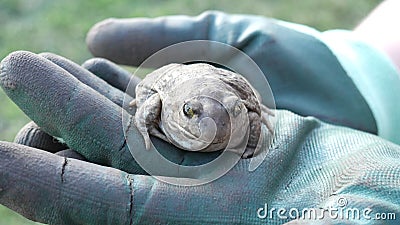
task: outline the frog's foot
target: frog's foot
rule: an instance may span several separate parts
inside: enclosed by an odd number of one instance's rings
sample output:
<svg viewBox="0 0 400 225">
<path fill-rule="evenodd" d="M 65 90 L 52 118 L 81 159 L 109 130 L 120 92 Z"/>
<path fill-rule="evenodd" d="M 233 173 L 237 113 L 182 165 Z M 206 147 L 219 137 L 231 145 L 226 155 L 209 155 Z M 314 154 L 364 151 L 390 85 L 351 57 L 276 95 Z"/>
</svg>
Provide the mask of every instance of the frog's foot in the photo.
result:
<svg viewBox="0 0 400 225">
<path fill-rule="evenodd" d="M 263 112 L 269 115 L 274 117 L 275 116 L 275 112 L 274 114 L 273 110 L 270 109 L 266 106 L 262 104 L 260 104 L 262 112 Z"/>
<path fill-rule="evenodd" d="M 140 131 L 140 132 L 142 135 L 144 139 L 145 145 L 146 150 L 150 150 L 151 145 L 151 141 L 148 131 L 147 133 L 147 129 L 146 131 Z"/>
<path fill-rule="evenodd" d="M 275 116 L 274 112 L 270 109 L 263 105 L 261 105 L 262 112 L 261 113 L 261 119 L 262 123 L 263 123 L 267 126 L 268 130 L 272 133 L 274 132 L 274 130 L 273 126 L 269 120 L 269 116 Z"/>
<path fill-rule="evenodd" d="M 264 123 L 267 127 L 270 132 L 273 133 L 274 129 L 272 124 L 271 123 L 268 119 L 268 116 L 264 114 L 266 113 L 262 113 L 262 118 L 261 116 L 262 123 Z"/>
<path fill-rule="evenodd" d="M 149 133 L 154 136 L 159 138 L 165 141 L 166 142 L 170 143 L 170 142 L 166 136 L 155 127 L 153 127 L 149 129 Z"/>
<path fill-rule="evenodd" d="M 137 105 L 137 103 L 136 99 L 134 99 L 129 103 L 129 107 L 136 107 Z"/>
<path fill-rule="evenodd" d="M 241 158 L 248 159 L 246 158 L 251 158 L 253 155 L 255 151 L 255 148 L 253 147 L 248 147 L 247 145 L 246 149 L 243 154 Z"/>
<path fill-rule="evenodd" d="M 170 142 L 164 134 L 160 132 L 157 128 L 153 127 L 150 127 L 148 130 L 144 131 L 140 131 L 144 139 L 145 143 L 146 150 L 150 150 L 151 144 L 151 140 L 149 134 L 150 134 L 163 140 L 169 143 L 171 143 Z"/>
</svg>

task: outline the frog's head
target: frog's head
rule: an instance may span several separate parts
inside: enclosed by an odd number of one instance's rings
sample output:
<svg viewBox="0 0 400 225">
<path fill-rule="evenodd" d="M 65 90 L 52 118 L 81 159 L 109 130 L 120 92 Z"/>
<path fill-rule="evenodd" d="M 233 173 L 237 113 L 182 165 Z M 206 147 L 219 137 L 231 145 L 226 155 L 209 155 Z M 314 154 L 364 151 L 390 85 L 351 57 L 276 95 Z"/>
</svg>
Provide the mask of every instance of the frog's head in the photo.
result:
<svg viewBox="0 0 400 225">
<path fill-rule="evenodd" d="M 203 88 L 202 94 L 198 93 L 194 96 L 189 93 L 187 94 L 181 92 L 176 95 L 171 95 L 170 98 L 164 100 L 163 103 L 161 118 L 161 127 L 169 140 L 175 145 L 183 149 L 190 151 L 217 151 L 225 148 L 229 143 L 233 126 L 231 120 L 240 121 L 247 120 L 247 110 L 242 101 L 236 96 L 223 90 L 212 88 L 208 91 Z M 244 122 L 238 126 L 246 126 Z"/>
</svg>

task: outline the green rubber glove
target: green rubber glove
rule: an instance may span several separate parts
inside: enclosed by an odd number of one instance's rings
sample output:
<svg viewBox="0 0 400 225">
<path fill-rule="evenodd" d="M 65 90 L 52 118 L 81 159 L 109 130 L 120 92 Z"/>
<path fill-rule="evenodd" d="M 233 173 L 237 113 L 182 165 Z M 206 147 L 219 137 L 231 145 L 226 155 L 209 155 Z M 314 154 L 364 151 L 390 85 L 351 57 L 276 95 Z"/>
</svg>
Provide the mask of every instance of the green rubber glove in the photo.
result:
<svg viewBox="0 0 400 225">
<path fill-rule="evenodd" d="M 373 220 L 379 213 L 400 214 L 400 169 L 398 165 L 400 147 L 373 135 L 347 128 L 330 125 L 311 117 L 302 117 L 287 111 L 278 110 L 274 141 L 263 163 L 252 173 L 248 169 L 251 159 L 243 159 L 227 174 L 214 182 L 194 187 L 183 187 L 167 184 L 147 175 L 131 156 L 126 144 L 121 119 L 122 113 L 131 113 L 122 108 L 121 97 L 128 78 L 110 62 L 102 63 L 98 68 L 95 60 L 84 65 L 93 73 L 63 58 L 50 54 L 37 55 L 29 52 L 14 52 L 1 62 L 0 84 L 9 96 L 39 127 L 26 127 L 36 132 L 21 132 L 17 140 L 25 144 L 53 141 L 53 136 L 63 139 L 68 147 L 81 154 L 87 162 L 66 157 L 18 144 L 1 142 L 0 147 L 0 202 L 30 219 L 51 224 L 148 224 L 161 223 L 184 224 L 281 224 L 286 222 L 308 224 L 381 224 L 398 224 L 398 220 Z M 169 17 L 158 19 L 109 20 L 95 26 L 88 35 L 88 45 L 94 55 L 107 58 L 121 64 L 137 65 L 158 49 L 180 41 L 196 39 L 208 39 L 222 41 L 242 49 L 258 63 L 267 76 L 275 96 L 277 108 L 285 108 L 300 113 L 318 116 L 322 119 L 376 133 L 376 124 L 367 104 L 330 50 L 319 40 L 312 36 L 291 29 L 274 20 L 247 16 L 231 16 L 211 11 L 195 18 L 185 17 Z M 293 212 L 289 215 L 288 211 L 311 209 L 355 208 L 361 211 L 368 207 L 373 211 L 361 219 L 345 220 L 341 217 L 296 221 Z M 189 164 L 207 156 L 179 151 L 171 146 L 160 149 L 171 155 L 173 161 Z M 136 147 L 145 151 L 142 139 L 138 138 Z M 286 213 L 276 213 L 280 207 L 286 209 Z M 108 81 L 105 82 L 92 74 L 94 73 Z M 111 73 L 117 74 L 115 78 L 108 78 Z"/>
</svg>

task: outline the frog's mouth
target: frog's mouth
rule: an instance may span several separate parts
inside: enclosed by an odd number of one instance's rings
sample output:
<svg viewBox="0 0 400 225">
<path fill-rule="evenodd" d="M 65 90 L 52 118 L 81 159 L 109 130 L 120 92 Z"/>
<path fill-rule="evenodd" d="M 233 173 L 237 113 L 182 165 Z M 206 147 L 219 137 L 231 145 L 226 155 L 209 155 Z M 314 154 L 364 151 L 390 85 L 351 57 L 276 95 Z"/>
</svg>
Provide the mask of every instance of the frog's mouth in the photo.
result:
<svg viewBox="0 0 400 225">
<path fill-rule="evenodd" d="M 210 118 L 204 118 L 198 123 L 199 135 L 194 134 L 188 129 L 173 121 L 168 122 L 168 124 L 164 124 L 163 128 L 164 132 L 169 140 L 175 145 L 188 151 L 200 151 L 208 147 L 213 141 L 216 135 L 217 127 L 214 121 Z"/>
</svg>

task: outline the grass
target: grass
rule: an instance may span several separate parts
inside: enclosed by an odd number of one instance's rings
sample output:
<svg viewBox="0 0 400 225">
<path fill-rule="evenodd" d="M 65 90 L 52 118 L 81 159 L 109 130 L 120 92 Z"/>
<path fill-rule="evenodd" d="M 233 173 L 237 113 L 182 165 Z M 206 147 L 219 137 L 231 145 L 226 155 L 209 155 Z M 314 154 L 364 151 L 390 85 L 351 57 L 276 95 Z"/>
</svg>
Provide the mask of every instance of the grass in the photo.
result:
<svg viewBox="0 0 400 225">
<path fill-rule="evenodd" d="M 301 1 L 293 0 L 284 0 L 280 1 L 270 0 L 235 1 L 229 0 L 214 1 L 210 0 L 200 1 L 189 0 L 185 1 L 174 0 L 168 1 L 156 0 L 116 1 L 108 0 L 86 1 L 72 0 L 68 1 L 54 0 L 0 0 L 0 60 L 9 53 L 16 50 L 27 50 L 38 53 L 46 51 L 57 53 L 80 63 L 91 57 L 85 45 L 85 36 L 90 27 L 97 22 L 110 17 L 152 17 L 179 14 L 196 15 L 206 10 L 211 9 L 234 13 L 256 14 L 308 25 L 320 30 L 324 30 L 337 28 L 350 29 L 357 25 L 381 0 L 305 0 Z M 30 120 L 9 100 L 2 90 L 0 90 L 0 140 L 11 141 L 20 127 Z M 36 224 L 0 205 L 0 224 L 6 224 L 10 225 L 21 224 L 25 225 Z"/>
</svg>

